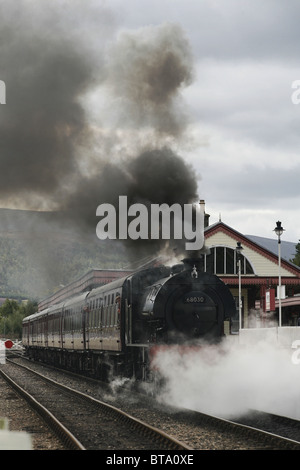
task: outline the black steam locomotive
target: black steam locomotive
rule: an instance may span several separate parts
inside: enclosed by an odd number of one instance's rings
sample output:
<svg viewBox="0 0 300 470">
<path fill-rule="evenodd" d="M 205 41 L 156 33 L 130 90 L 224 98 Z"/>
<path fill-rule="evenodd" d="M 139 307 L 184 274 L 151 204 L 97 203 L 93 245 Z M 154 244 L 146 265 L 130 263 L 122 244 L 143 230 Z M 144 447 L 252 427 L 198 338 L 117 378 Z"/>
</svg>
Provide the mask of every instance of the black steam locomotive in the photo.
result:
<svg viewBox="0 0 300 470">
<path fill-rule="evenodd" d="M 236 313 L 235 302 L 227 286 L 216 276 L 200 271 L 198 259 L 187 259 L 171 268 L 163 266 L 142 270 L 57 304 L 23 319 L 23 344 L 28 355 L 32 358 L 73 370 L 80 371 L 108 380 L 109 374 L 148 380 L 151 376 L 151 352 L 160 345 L 169 345 L 198 344 L 202 341 L 209 342 L 217 342 L 224 334 L 224 322 L 229 321 Z"/>
</svg>

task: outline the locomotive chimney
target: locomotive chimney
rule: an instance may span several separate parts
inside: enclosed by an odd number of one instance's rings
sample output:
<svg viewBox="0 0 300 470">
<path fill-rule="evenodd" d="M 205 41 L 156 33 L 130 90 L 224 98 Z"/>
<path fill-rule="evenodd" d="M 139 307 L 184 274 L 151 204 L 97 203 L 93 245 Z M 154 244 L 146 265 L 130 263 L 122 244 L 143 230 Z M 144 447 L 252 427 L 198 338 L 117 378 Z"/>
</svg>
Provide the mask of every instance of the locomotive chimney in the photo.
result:
<svg viewBox="0 0 300 470">
<path fill-rule="evenodd" d="M 203 209 L 204 217 L 204 228 L 208 227 L 209 225 L 209 221 L 210 215 L 205 212 L 205 200 L 201 199 L 200 201 L 200 205 Z"/>
<path fill-rule="evenodd" d="M 184 264 L 185 269 L 192 270 L 194 269 L 194 266 L 198 272 L 203 272 L 203 257 L 201 256 L 197 257 L 184 258 L 182 261 Z"/>
</svg>

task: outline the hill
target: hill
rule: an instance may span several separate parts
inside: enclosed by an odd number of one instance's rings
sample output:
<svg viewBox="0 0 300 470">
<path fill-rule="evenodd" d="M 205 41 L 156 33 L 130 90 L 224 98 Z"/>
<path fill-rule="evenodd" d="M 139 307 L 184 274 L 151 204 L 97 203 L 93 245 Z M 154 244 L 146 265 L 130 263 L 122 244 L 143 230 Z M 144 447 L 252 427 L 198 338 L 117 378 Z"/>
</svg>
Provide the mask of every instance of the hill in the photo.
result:
<svg viewBox="0 0 300 470">
<path fill-rule="evenodd" d="M 122 268 L 128 261 L 124 247 L 118 242 L 109 240 L 101 241 L 97 239 L 95 232 L 85 233 L 74 228 L 65 221 L 60 214 L 52 212 L 43 212 L 6 209 L 0 209 L 0 297 L 40 299 L 49 295 L 62 286 L 81 276 L 91 268 Z"/>
</svg>

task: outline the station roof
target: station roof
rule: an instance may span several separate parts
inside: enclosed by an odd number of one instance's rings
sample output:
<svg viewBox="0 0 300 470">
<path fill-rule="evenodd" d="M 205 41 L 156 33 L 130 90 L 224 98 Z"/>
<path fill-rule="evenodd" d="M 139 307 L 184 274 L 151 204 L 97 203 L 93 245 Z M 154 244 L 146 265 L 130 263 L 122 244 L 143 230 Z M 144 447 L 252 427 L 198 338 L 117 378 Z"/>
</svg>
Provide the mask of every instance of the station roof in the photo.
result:
<svg viewBox="0 0 300 470">
<path fill-rule="evenodd" d="M 263 246 L 264 247 L 275 254 L 279 253 L 278 252 L 278 243 L 277 239 L 274 239 L 257 236 L 251 235 L 246 235 L 247 239 L 248 238 L 259 245 Z M 281 256 L 288 261 L 292 260 L 295 256 L 296 252 L 296 246 L 297 244 L 293 242 L 285 241 L 281 239 Z"/>
</svg>

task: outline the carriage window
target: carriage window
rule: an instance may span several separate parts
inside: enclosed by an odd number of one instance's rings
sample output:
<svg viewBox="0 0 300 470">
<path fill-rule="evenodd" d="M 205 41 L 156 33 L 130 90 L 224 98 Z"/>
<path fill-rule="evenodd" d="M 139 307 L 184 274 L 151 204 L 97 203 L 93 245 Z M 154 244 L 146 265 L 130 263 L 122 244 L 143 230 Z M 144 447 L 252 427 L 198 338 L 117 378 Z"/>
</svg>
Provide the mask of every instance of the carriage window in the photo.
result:
<svg viewBox="0 0 300 470">
<path fill-rule="evenodd" d="M 103 309 L 103 326 L 106 327 L 107 325 L 107 306 L 105 305 Z"/>
<path fill-rule="evenodd" d="M 111 295 L 111 299 L 110 316 L 110 326 L 112 327 L 114 326 L 115 316 L 115 307 L 114 298 L 114 294 Z"/>
<path fill-rule="evenodd" d="M 115 301 L 115 305 L 114 312 L 115 310 L 114 326 L 118 326 L 119 316 L 121 305 L 121 300 L 119 292 L 116 293 Z"/>
<path fill-rule="evenodd" d="M 79 314 L 77 309 L 74 309 L 73 312 L 74 330 L 79 331 L 81 330 L 81 315 L 79 311 Z"/>
</svg>

